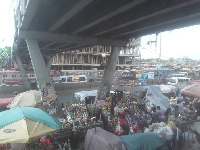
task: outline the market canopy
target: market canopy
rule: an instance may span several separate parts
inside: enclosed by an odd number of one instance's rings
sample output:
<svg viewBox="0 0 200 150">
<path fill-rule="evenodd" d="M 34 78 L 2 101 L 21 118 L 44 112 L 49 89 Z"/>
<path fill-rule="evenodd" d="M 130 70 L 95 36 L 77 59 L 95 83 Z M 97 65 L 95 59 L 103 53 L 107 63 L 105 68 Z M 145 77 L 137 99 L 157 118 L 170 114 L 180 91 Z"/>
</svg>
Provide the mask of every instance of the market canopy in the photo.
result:
<svg viewBox="0 0 200 150">
<path fill-rule="evenodd" d="M 44 135 L 46 135 L 54 132 L 61 128 L 62 125 L 59 120 L 58 120 L 44 111 L 38 108 L 28 107 L 18 107 L 5 111 L 1 112 L 0 115 L 1 120 L 0 121 L 0 143 L 26 143 L 37 139 Z"/>
<path fill-rule="evenodd" d="M 152 132 L 149 132 L 145 133 L 138 133 L 130 135 L 126 135 L 118 137 L 123 141 L 123 142 L 126 148 L 126 150 L 144 150 L 142 149 L 149 150 L 155 150 L 157 149 L 165 146 L 165 141 L 156 133 Z"/>
<path fill-rule="evenodd" d="M 119 137 L 111 133 L 110 133 L 103 129 L 99 127 L 97 127 L 95 133 L 95 128 L 91 129 L 88 130 L 85 139 L 85 150 L 126 150 L 122 142 L 119 138 Z"/>
<path fill-rule="evenodd" d="M 152 104 L 156 106 L 160 106 L 161 109 L 165 111 L 168 109 L 166 108 L 170 108 L 170 103 L 168 99 L 165 95 L 163 95 L 160 89 L 159 88 L 159 87 L 152 85 L 153 86 L 149 86 L 148 91 L 147 89 L 146 99 L 152 103 Z"/>
<path fill-rule="evenodd" d="M 40 91 L 35 90 L 32 90 L 28 91 L 18 94 L 10 103 L 7 107 L 9 108 L 20 107 L 35 107 L 42 108 L 42 105 L 41 96 L 39 92 Z"/>
<path fill-rule="evenodd" d="M 181 93 L 184 93 L 185 95 L 197 98 L 200 98 L 200 85 L 198 82 L 197 84 L 193 84 L 185 87 L 186 88 L 181 89 Z"/>
</svg>

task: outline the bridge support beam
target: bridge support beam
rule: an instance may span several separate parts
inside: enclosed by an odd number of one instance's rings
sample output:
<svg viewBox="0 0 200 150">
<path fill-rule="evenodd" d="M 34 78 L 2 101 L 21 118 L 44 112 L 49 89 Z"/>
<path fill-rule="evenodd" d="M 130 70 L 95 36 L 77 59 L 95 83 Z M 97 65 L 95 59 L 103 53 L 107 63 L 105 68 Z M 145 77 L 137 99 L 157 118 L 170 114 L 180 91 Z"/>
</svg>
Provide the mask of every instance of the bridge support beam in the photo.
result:
<svg viewBox="0 0 200 150">
<path fill-rule="evenodd" d="M 16 56 L 17 64 L 20 70 L 20 73 L 22 77 L 23 80 L 24 78 L 24 84 L 26 91 L 28 91 L 32 89 L 30 81 L 29 82 L 28 77 L 25 70 L 20 57 L 18 54 Z"/>
<path fill-rule="evenodd" d="M 120 48 L 118 47 L 112 47 L 112 48 L 109 61 L 105 69 L 104 74 L 102 79 L 101 84 L 98 90 L 97 98 L 98 100 L 102 100 L 106 98 L 106 92 L 110 92 L 112 85 L 115 72 L 116 68 L 116 66 L 118 58 L 120 52 Z"/>
<path fill-rule="evenodd" d="M 50 56 L 46 57 L 47 62 L 46 63 L 47 69 L 49 73 L 50 71 L 53 59 L 53 56 Z"/>
<path fill-rule="evenodd" d="M 55 99 L 55 92 L 53 84 L 51 79 L 49 70 L 48 70 L 43 57 L 39 48 L 37 41 L 28 39 L 26 39 L 26 41 L 28 48 L 29 54 L 31 58 L 32 63 L 34 71 L 36 76 L 37 82 L 38 87 L 42 95 L 42 100 L 45 101 L 51 101 Z"/>
</svg>

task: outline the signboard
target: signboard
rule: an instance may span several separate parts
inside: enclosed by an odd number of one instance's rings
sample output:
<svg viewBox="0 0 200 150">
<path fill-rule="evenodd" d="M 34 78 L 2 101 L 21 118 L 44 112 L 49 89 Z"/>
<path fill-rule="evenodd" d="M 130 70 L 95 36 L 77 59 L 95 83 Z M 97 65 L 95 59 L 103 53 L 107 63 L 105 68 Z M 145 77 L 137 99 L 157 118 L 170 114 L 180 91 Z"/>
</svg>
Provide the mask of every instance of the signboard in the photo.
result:
<svg viewBox="0 0 200 150">
<path fill-rule="evenodd" d="M 79 75 L 73 75 L 72 80 L 74 82 L 79 82 Z"/>
<path fill-rule="evenodd" d="M 136 74 L 136 78 L 141 78 L 141 74 Z"/>
<path fill-rule="evenodd" d="M 45 83 L 43 84 L 41 84 L 41 89 L 42 97 L 42 101 L 52 101 L 56 98 L 54 96 L 55 94 L 52 86 L 47 86 L 47 84 Z"/>
<path fill-rule="evenodd" d="M 163 69 L 162 68 L 162 64 L 160 64 L 155 67 L 159 70 Z"/>
<path fill-rule="evenodd" d="M 148 79 L 154 79 L 154 72 L 148 72 Z"/>
</svg>

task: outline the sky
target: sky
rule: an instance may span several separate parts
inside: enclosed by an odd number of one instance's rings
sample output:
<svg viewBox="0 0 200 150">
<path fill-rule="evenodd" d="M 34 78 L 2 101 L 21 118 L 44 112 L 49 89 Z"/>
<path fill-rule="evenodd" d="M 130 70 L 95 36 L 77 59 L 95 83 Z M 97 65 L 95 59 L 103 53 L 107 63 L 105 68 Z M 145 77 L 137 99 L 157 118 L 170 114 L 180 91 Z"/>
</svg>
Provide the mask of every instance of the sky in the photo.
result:
<svg viewBox="0 0 200 150">
<path fill-rule="evenodd" d="M 177 58 L 186 57 L 186 56 L 193 59 L 200 59 L 200 25 L 196 25 L 196 26 L 187 27 L 170 31 L 163 32 L 158 35 L 157 41 L 157 48 L 155 48 L 155 45 L 147 45 L 148 40 L 149 41 L 155 41 L 156 37 L 155 33 L 152 35 L 148 35 L 141 38 L 141 49 L 140 47 L 142 58 L 159 58 L 160 46 L 161 48 L 161 59 L 169 59 L 170 57 Z M 13 11 L 15 4 L 18 0 L 0 0 L 0 21 L 1 19 L 0 28 L 0 48 L 3 47 L 8 46 L 12 46 L 14 35 L 15 30 L 14 29 L 14 22 Z M 161 47 L 160 44 L 160 36 L 161 34 Z"/>
<path fill-rule="evenodd" d="M 155 48 L 155 44 L 149 45 L 146 43 L 149 41 L 154 41 L 156 40 L 156 36 L 155 34 L 151 35 L 148 35 L 141 38 L 141 52 L 142 58 L 159 58 L 160 48 L 161 47 L 161 55 L 161 59 L 167 59 L 171 57 L 176 58 L 188 57 L 196 60 L 200 59 L 200 25 L 194 25 L 196 26 L 192 26 L 174 30 L 170 31 L 163 32 L 157 35 L 157 49 Z M 160 34 L 161 36 L 161 45 L 160 47 Z"/>
<path fill-rule="evenodd" d="M 13 12 L 13 1 L 19 1 L 17 0 L 0 0 L 0 21 L 1 19 L 0 26 L 0 48 L 7 46 L 12 46 L 12 44 L 14 37 L 14 21 L 13 17 L 14 19 Z"/>
</svg>

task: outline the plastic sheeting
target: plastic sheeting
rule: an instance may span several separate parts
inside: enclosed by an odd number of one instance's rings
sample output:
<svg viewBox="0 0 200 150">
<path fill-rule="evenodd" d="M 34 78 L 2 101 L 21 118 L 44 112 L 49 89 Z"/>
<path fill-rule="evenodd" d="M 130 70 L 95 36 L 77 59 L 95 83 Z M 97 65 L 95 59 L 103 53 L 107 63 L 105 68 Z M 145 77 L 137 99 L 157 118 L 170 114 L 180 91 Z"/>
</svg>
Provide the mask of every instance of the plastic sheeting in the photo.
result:
<svg viewBox="0 0 200 150">
<path fill-rule="evenodd" d="M 160 85 L 160 91 L 161 89 L 162 93 L 166 93 L 175 92 L 176 88 L 175 86 L 167 85 Z"/>
<path fill-rule="evenodd" d="M 160 87 L 154 86 L 149 86 L 148 90 L 147 91 L 146 99 L 151 103 L 156 106 L 160 106 L 161 110 L 166 111 L 168 107 L 169 109 L 170 107 L 170 103 L 167 97 L 163 95 L 159 88 Z"/>
<path fill-rule="evenodd" d="M 148 132 L 150 133 L 139 133 L 130 135 L 120 136 L 120 138 L 123 142 L 127 150 L 156 150 L 158 148 L 163 147 L 165 146 L 165 142 L 158 134 L 153 132 Z"/>
<path fill-rule="evenodd" d="M 115 135 L 106 131 L 99 127 L 97 127 L 95 133 L 95 128 L 91 129 L 88 130 L 85 139 L 85 150 L 126 150 L 125 147 L 120 139 Z"/>
</svg>

